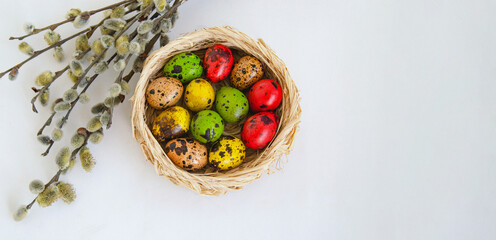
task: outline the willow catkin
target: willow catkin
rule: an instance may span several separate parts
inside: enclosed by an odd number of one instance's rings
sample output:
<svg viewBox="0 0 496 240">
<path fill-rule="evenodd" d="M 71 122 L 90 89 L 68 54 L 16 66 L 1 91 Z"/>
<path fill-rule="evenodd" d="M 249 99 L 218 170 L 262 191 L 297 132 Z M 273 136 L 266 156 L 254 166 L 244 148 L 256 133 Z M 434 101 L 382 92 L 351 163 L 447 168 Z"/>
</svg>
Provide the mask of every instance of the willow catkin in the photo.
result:
<svg viewBox="0 0 496 240">
<path fill-rule="evenodd" d="M 296 132 L 298 132 L 301 115 L 300 98 L 298 90 L 283 61 L 261 39 L 257 41 L 243 33 L 228 27 L 214 27 L 191 33 L 175 40 L 151 54 L 146 60 L 141 75 L 134 92 L 132 110 L 132 127 L 134 136 L 141 147 L 146 159 L 153 164 L 158 174 L 165 177 L 176 184 L 184 186 L 204 195 L 219 195 L 231 190 L 241 189 L 246 185 L 261 177 L 263 173 L 269 173 L 274 169 L 281 169 L 281 164 L 280 160 L 283 155 L 289 154 L 293 147 Z M 228 171 L 218 171 L 210 167 L 194 173 L 187 172 L 175 166 L 167 156 L 159 143 L 152 134 L 149 128 L 154 118 L 159 112 L 148 106 L 145 97 L 145 92 L 149 82 L 159 76 L 164 65 L 171 57 L 183 52 L 192 52 L 200 55 L 204 54 L 205 49 L 218 43 L 223 44 L 235 51 L 235 59 L 245 55 L 251 55 L 260 60 L 264 66 L 265 78 L 271 78 L 280 84 L 284 94 L 281 106 L 275 112 L 281 117 L 276 135 L 270 144 L 264 150 L 248 150 L 245 161 L 238 167 Z M 242 125 L 238 123 L 227 126 L 224 133 L 239 137 Z M 230 84 L 225 81 L 224 85 Z"/>
</svg>

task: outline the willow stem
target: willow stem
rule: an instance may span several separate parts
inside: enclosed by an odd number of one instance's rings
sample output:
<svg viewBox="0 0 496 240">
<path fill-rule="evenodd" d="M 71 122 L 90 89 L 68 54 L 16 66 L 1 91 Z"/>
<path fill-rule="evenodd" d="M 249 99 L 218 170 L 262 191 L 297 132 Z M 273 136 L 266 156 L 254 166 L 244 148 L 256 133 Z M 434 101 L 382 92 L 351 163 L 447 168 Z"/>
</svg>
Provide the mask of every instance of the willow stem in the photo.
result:
<svg viewBox="0 0 496 240">
<path fill-rule="evenodd" d="M 38 90 L 37 89 L 37 94 L 33 97 L 31 101 L 32 109 L 35 113 L 38 113 L 37 108 L 36 110 L 35 102 L 42 93 L 49 88 L 52 83 L 58 78 L 66 71 L 69 69 L 69 65 L 68 64 L 65 68 L 59 71 L 55 72 L 55 75 L 50 83 L 49 83 L 42 88 Z"/>
<path fill-rule="evenodd" d="M 52 184 L 58 181 L 63 171 L 59 169 L 56 173 L 50 180 L 48 183 L 46 183 L 44 188 L 46 189 L 47 188 Z M 72 151 L 70 160 L 71 159 L 73 159 L 78 152 L 84 147 L 87 145 L 88 137 L 89 139 L 89 135 L 88 133 L 85 137 L 84 142 L 82 146 Z M 32 207 L 39 195 L 31 201 L 25 208 L 29 210 Z"/>
<path fill-rule="evenodd" d="M 44 188 L 46 189 L 47 188 L 52 184 L 57 181 L 58 181 L 59 178 L 61 173 L 62 173 L 62 170 L 58 170 L 56 174 L 53 176 L 49 182 L 45 184 Z M 29 210 L 33 205 L 38 197 L 38 196 L 32 200 L 32 202 L 27 205 L 26 208 L 27 209 Z"/>
<path fill-rule="evenodd" d="M 106 129 L 109 129 L 111 127 L 112 123 L 112 119 L 114 106 L 114 103 L 113 100 L 111 106 L 108 111 L 110 116 L 109 121 L 107 124 Z M 114 83 L 118 83 L 122 81 L 123 77 L 123 74 L 125 70 L 123 69 L 119 74 Z M 128 64 L 132 56 L 132 54 L 129 54 L 125 60 L 126 65 Z"/>
<path fill-rule="evenodd" d="M 85 33 L 89 37 L 88 38 L 93 34 L 96 29 L 101 26 L 108 17 L 106 17 L 101 20 L 98 24 L 90 26 L 90 27 L 74 34 L 66 38 L 61 40 L 58 42 L 43 49 L 33 52 L 35 53 L 25 60 L 10 68 L 5 71 L 0 73 L 0 78 L 14 69 L 18 70 L 26 63 L 30 61 L 40 55 L 51 49 L 62 45 L 66 42 L 80 35 Z M 138 8 L 131 10 L 125 13 L 127 14 L 131 12 L 136 11 Z"/>
<path fill-rule="evenodd" d="M 9 40 L 23 40 L 23 39 L 39 33 L 46 30 L 51 29 L 49 30 L 54 30 L 58 27 L 67 23 L 72 22 L 75 18 L 76 17 L 72 17 L 70 18 L 65 20 L 57 23 L 52 24 L 48 26 L 38 29 L 34 29 L 32 33 L 17 37 L 10 37 Z M 102 8 L 90 11 L 87 12 L 89 16 L 93 15 L 102 11 L 109 9 L 111 9 L 118 6 L 136 1 L 134 0 L 124 0 L 126 1 L 119 2 Z"/>
<path fill-rule="evenodd" d="M 39 130 L 37 134 L 37 136 L 38 136 L 42 134 L 45 128 L 46 127 L 50 125 L 52 121 L 54 116 L 55 116 L 56 113 L 55 110 L 45 122 L 44 124 Z"/>
<path fill-rule="evenodd" d="M 71 102 L 71 105 L 64 117 L 60 120 L 62 121 L 60 127 L 62 128 L 68 120 L 70 114 L 74 108 L 78 101 L 81 95 L 88 89 L 92 82 L 96 79 L 99 74 L 94 74 L 88 83 L 75 100 Z M 140 13 L 134 16 L 127 24 L 117 35 L 115 38 L 118 39 L 124 32 L 128 30 L 130 26 L 134 24 L 135 22 L 149 11 L 153 5 L 151 5 Z M 82 80 L 96 63 L 101 59 L 108 49 L 108 48 L 98 55 L 98 56 L 85 70 L 78 80 L 73 86 L 72 89 L 76 89 Z M 51 148 L 54 144 L 54 140 L 48 146 L 45 152 L 42 153 L 42 156 L 47 156 Z M 107 65 L 117 56 L 116 52 L 114 55 L 107 60 Z M 46 123 L 40 130 L 42 132 L 47 125 Z"/>
</svg>

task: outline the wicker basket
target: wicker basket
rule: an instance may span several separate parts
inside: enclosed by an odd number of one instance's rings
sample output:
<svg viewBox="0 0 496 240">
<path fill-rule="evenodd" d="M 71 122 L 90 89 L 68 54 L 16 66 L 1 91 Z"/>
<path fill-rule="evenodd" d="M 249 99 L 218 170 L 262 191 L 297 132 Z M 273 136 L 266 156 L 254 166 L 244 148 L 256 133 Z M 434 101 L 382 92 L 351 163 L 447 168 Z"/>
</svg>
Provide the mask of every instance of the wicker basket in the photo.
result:
<svg viewBox="0 0 496 240">
<path fill-rule="evenodd" d="M 285 65 L 265 43 L 260 39 L 256 41 L 245 34 L 229 27 L 214 27 L 208 29 L 196 31 L 175 40 L 151 54 L 147 59 L 133 96 L 132 117 L 132 125 L 134 136 L 141 147 L 146 159 L 153 164 L 158 174 L 165 177 L 176 184 L 185 186 L 203 195 L 219 195 L 231 190 L 236 190 L 261 177 L 263 173 L 271 173 L 273 169 L 281 169 L 281 157 L 288 154 L 292 150 L 295 136 L 298 130 L 301 116 L 300 97 L 297 89 Z M 218 43 L 223 44 L 232 50 L 235 62 L 242 56 L 251 55 L 259 59 L 264 67 L 264 78 L 269 78 L 278 82 L 283 90 L 283 99 L 281 104 L 275 112 L 280 118 L 278 130 L 272 142 L 264 149 L 258 151 L 247 149 L 246 159 L 239 167 L 226 171 L 218 171 L 209 165 L 200 171 L 192 173 L 179 168 L 168 158 L 163 149 L 164 143 L 159 143 L 151 133 L 150 127 L 153 120 L 160 112 L 148 106 L 145 96 L 145 92 L 149 82 L 161 75 L 164 64 L 174 55 L 184 52 L 192 52 L 203 58 L 206 48 Z M 244 120 L 237 124 L 226 124 L 224 134 L 239 137 Z M 223 85 L 228 85 L 229 80 L 225 80 L 218 84 L 213 84 L 216 89 Z"/>
</svg>

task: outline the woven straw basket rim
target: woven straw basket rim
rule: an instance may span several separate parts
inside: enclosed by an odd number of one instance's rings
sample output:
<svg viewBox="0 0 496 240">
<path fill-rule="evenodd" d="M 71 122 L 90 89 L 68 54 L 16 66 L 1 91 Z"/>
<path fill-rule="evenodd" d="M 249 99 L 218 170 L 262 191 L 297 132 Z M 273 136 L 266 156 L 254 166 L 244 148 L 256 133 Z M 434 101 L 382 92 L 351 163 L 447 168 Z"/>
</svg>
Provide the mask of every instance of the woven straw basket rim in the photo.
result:
<svg viewBox="0 0 496 240">
<path fill-rule="evenodd" d="M 153 164 L 158 174 L 165 177 L 176 184 L 184 186 L 204 195 L 219 195 L 231 190 L 237 190 L 261 177 L 263 173 L 269 173 L 282 167 L 281 158 L 292 150 L 296 133 L 298 132 L 301 115 L 300 98 L 298 90 L 284 63 L 262 39 L 256 41 L 247 35 L 228 26 L 223 27 L 214 27 L 193 32 L 170 42 L 150 55 L 146 61 L 132 99 L 132 127 L 134 136 L 139 144 L 147 160 Z M 200 173 L 190 173 L 178 167 L 168 158 L 160 144 L 153 136 L 147 124 L 147 110 L 151 111 L 146 103 L 145 92 L 149 82 L 157 77 L 167 60 L 178 53 L 185 52 L 192 52 L 207 48 L 215 44 L 223 44 L 229 47 L 253 56 L 260 60 L 264 66 L 264 72 L 273 79 L 279 82 L 283 91 L 283 99 L 281 105 L 276 112 L 280 118 L 278 129 L 273 141 L 264 149 L 255 153 L 238 167 L 227 171 L 219 171 Z"/>
</svg>

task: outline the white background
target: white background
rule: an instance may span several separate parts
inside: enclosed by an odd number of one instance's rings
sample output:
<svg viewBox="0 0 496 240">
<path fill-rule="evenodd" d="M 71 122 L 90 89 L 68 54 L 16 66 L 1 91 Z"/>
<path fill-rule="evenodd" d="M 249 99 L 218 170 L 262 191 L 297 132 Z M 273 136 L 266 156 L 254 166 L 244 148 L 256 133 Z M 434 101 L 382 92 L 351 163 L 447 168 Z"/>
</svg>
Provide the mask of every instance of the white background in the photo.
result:
<svg viewBox="0 0 496 240">
<path fill-rule="evenodd" d="M 210 26 L 231 25 L 255 38 L 263 38 L 286 63 L 302 95 L 303 117 L 295 148 L 283 170 L 254 182 L 244 189 L 218 197 L 204 197 L 157 176 L 131 135 L 129 102 L 118 107 L 115 123 L 100 145 L 90 146 L 98 163 L 91 173 L 86 173 L 78 166 L 68 175 L 61 177 L 75 185 L 79 198 L 70 206 L 60 201 L 45 210 L 35 205 L 24 222 L 14 222 L 11 217 L 15 209 L 33 198 L 27 187 L 32 179 L 48 180 L 56 170 L 53 157 L 62 144 L 58 144 L 46 159 L 39 156 L 44 149 L 33 137 L 48 115 L 47 108 L 37 115 L 31 112 L 29 101 L 33 95 L 30 89 L 38 72 L 63 68 L 47 56 L 26 65 L 16 82 L 0 79 L 0 147 L 0 239 L 382 239 L 496 239 L 496 2 L 492 0 L 426 0 L 268 1 L 263 0 L 237 1 L 214 1 L 190 1 L 180 8 L 180 18 L 171 36 Z M 16 50 L 17 42 L 7 40 L 9 36 L 22 34 L 22 24 L 27 21 L 43 26 L 61 19 L 69 7 L 92 9 L 104 6 L 114 1 L 51 0 L 1 1 L 0 30 L 0 65 L 1 71 L 26 57 Z M 88 106 L 78 106 L 66 128 L 65 143 L 75 128 L 85 124 L 90 117 Z M 109 73 L 93 88 L 92 105 L 104 97 L 113 73 Z M 58 93 L 71 84 L 65 78 L 57 85 Z M 44 46 L 39 37 L 27 40 L 38 48 Z M 73 31 L 69 26 L 60 30 L 65 37 Z"/>
</svg>

